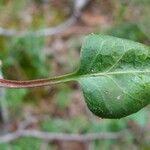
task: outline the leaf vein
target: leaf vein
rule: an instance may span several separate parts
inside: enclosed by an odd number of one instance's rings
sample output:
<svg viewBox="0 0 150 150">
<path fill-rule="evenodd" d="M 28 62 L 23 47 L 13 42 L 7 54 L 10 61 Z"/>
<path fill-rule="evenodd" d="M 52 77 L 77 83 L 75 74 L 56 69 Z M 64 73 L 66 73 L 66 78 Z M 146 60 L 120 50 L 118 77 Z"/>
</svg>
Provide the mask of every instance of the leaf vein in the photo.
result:
<svg viewBox="0 0 150 150">
<path fill-rule="evenodd" d="M 111 113 L 110 107 L 108 106 L 105 100 L 106 100 L 106 99 L 100 90 L 99 91 L 102 97 L 104 103 L 107 110 L 109 110 L 109 113 Z M 97 87 L 98 90 L 99 88 L 96 83 L 95 85 L 93 81 L 92 83 L 89 84 L 93 84 L 96 88 Z"/>
<path fill-rule="evenodd" d="M 117 61 L 105 72 L 107 72 L 111 71 L 120 61 L 126 53 L 128 50 L 126 52 L 125 47 L 125 43 L 124 45 L 122 40 L 123 48 L 124 53 L 123 51 L 123 53 Z"/>
<path fill-rule="evenodd" d="M 120 91 L 121 89 L 123 93 L 127 95 L 133 99 L 137 100 L 141 102 L 141 100 L 136 98 L 129 94 L 128 95 L 128 91 L 127 93 L 124 88 L 119 85 L 116 80 L 115 80 L 111 77 L 107 75 L 105 76 L 107 77 L 113 81 L 118 87 L 119 89 L 120 87 Z"/>
<path fill-rule="evenodd" d="M 91 71 L 92 66 L 95 61 L 100 53 L 102 49 L 104 44 L 106 41 L 103 41 L 101 44 L 100 50 L 98 51 L 96 55 L 93 59 L 94 60 L 90 62 L 92 63 L 89 64 L 89 70 Z"/>
</svg>

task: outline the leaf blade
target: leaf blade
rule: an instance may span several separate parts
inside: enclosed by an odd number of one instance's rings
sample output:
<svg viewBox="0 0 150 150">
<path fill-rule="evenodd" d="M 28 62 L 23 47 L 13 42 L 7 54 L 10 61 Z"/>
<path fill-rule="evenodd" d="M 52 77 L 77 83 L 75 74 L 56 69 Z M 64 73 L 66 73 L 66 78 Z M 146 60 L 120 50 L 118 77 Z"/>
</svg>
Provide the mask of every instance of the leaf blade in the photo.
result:
<svg viewBox="0 0 150 150">
<path fill-rule="evenodd" d="M 92 34 L 86 38 L 85 42 L 83 45 L 81 52 L 81 62 L 80 67 L 77 74 L 81 77 L 78 80 L 81 86 L 87 104 L 91 111 L 95 114 L 101 117 L 106 118 L 121 118 L 136 112 L 145 106 L 149 104 L 150 92 L 150 49 L 146 46 L 139 43 L 123 39 L 102 35 L 96 35 Z M 109 92 L 110 96 L 106 93 Z"/>
</svg>

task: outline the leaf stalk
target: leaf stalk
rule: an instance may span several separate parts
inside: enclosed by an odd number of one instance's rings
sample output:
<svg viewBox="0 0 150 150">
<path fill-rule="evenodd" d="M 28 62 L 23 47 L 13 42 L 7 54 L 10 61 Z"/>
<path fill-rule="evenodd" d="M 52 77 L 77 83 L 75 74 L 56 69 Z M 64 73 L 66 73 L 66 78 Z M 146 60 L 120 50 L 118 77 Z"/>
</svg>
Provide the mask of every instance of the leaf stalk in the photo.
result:
<svg viewBox="0 0 150 150">
<path fill-rule="evenodd" d="M 47 86 L 60 83 L 68 82 L 74 80 L 75 80 L 75 78 L 76 72 L 75 72 L 73 73 L 72 73 L 60 76 L 48 78 L 42 79 L 32 80 L 28 80 L 20 81 L 14 80 L 0 79 L 0 87 L 9 88 L 32 88 L 36 87 Z"/>
</svg>

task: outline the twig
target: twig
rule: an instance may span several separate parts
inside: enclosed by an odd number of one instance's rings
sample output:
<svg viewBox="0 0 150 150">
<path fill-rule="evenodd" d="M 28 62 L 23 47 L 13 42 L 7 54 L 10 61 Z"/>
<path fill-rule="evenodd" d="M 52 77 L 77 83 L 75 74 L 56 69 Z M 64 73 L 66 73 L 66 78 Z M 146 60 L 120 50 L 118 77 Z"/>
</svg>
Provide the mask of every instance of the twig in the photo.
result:
<svg viewBox="0 0 150 150">
<path fill-rule="evenodd" d="M 8 129 L 7 130 L 8 126 L 10 119 L 9 114 L 7 101 L 5 97 L 6 93 L 5 94 L 5 90 L 6 89 L 2 88 L 0 90 L 0 102 L 2 117 L 3 123 L 5 127 L 6 132 Z M 0 59 L 0 80 L 3 80 L 3 75 L 1 71 L 2 63 Z"/>
<path fill-rule="evenodd" d="M 0 103 L 2 116 L 3 122 L 6 128 L 7 124 L 8 126 L 9 120 L 9 116 L 7 106 L 7 102 L 5 98 L 5 90 L 6 89 L 2 88 L 0 90 Z M 1 65 L 0 67 L 0 79 L 4 79 L 3 78 L 1 71 Z"/>
<path fill-rule="evenodd" d="M 67 20 L 61 24 L 55 27 L 48 28 L 42 29 L 39 30 L 34 32 L 32 31 L 19 31 L 12 29 L 5 29 L 1 27 L 0 28 L 0 35 L 8 37 L 13 36 L 23 37 L 26 36 L 38 36 L 36 37 L 45 36 L 49 36 L 58 34 L 63 32 L 71 26 L 75 24 L 80 16 L 81 14 L 82 9 L 86 6 L 89 0 L 77 0 L 73 1 L 75 2 L 74 4 L 73 13 L 71 17 Z"/>
<path fill-rule="evenodd" d="M 50 133 L 34 130 L 17 130 L 17 131 L 0 136 L 0 143 L 5 143 L 13 141 L 22 137 L 31 137 L 41 139 L 47 141 L 61 140 L 62 141 L 69 141 L 84 142 L 96 140 L 112 139 L 114 140 L 121 139 L 126 137 L 126 132 L 122 131 L 122 132 L 113 133 L 109 132 L 98 133 L 80 134 L 74 134 L 56 133 Z"/>
<path fill-rule="evenodd" d="M 0 27 L 0 35 L 7 36 L 7 37 L 14 36 L 22 37 L 25 36 L 38 36 L 36 37 L 44 36 L 57 35 L 55 34 L 61 33 L 66 29 L 75 23 L 77 19 L 77 17 L 73 16 L 72 17 L 68 19 L 68 20 L 61 24 L 56 27 L 43 29 L 33 32 L 31 31 L 27 32 L 29 31 L 19 31 L 12 29 L 13 30 L 7 29 L 3 29 L 5 28 Z"/>
<path fill-rule="evenodd" d="M 0 103 L 1 107 L 0 108 L 1 108 L 1 112 L 3 123 L 3 132 L 6 133 L 9 131 L 9 123 L 10 119 L 9 114 L 7 101 L 5 97 L 6 96 L 5 93 L 5 89 L 1 88 L 0 91 Z M 0 79 L 3 79 L 3 76 L 1 72 L 1 69 L 2 63 L 0 59 Z M 6 147 L 7 150 L 11 150 L 11 148 L 9 144 L 9 141 Z"/>
</svg>

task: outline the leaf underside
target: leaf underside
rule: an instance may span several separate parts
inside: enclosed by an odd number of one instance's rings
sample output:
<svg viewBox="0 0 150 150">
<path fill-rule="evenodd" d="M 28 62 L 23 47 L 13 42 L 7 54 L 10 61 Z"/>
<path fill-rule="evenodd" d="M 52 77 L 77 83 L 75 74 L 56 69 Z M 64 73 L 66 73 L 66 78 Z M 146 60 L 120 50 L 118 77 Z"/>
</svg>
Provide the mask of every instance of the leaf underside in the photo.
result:
<svg viewBox="0 0 150 150">
<path fill-rule="evenodd" d="M 135 42 L 110 36 L 92 34 L 87 36 L 81 50 L 81 58 L 80 67 L 76 75 L 79 76 L 78 80 L 81 86 L 87 105 L 92 112 L 98 116 L 105 118 L 121 118 L 129 115 L 136 112 L 144 107 L 150 103 L 150 48 L 142 44 Z"/>
</svg>

